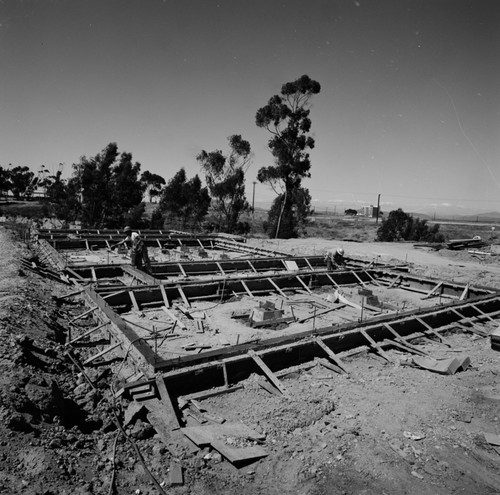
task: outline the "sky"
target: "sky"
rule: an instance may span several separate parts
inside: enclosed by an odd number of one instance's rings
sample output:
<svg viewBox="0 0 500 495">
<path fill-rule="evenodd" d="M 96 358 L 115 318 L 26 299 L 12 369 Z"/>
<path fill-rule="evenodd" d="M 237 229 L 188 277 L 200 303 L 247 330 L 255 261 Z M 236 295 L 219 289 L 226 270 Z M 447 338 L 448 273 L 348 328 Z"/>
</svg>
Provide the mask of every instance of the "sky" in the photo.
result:
<svg viewBox="0 0 500 495">
<path fill-rule="evenodd" d="M 63 175 L 68 177 L 82 156 L 94 156 L 113 141 L 142 165 L 140 170 L 159 174 L 168 182 L 183 166 L 189 178 L 202 172 L 195 157 L 203 150 L 228 152 L 228 137 L 237 133 L 250 142 L 254 157 L 247 173 L 247 198 L 256 205 L 269 205 L 275 195 L 268 186 L 255 182 L 259 168 L 274 164 L 268 147 L 269 133 L 255 125 L 255 113 L 286 83 L 306 74 L 321 84 L 321 92 L 311 99 L 311 132 L 317 144 L 311 152 L 311 178 L 304 181 L 318 210 L 328 208 L 340 214 L 346 208 L 381 203 L 382 211 L 400 208 L 413 211 L 500 211 L 500 8 L 496 0 L 223 0 L 0 0 L 0 167 L 27 165 L 36 173 L 42 165 L 52 172 L 64 163 Z"/>
</svg>

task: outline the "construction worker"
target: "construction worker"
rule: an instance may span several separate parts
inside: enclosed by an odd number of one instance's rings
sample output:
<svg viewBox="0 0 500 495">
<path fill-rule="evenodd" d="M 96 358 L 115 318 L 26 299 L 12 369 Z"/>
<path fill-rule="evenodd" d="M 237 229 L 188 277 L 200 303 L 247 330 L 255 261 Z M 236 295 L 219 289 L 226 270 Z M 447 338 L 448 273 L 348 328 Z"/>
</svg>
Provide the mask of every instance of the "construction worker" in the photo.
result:
<svg viewBox="0 0 500 495">
<path fill-rule="evenodd" d="M 123 231 L 126 235 L 125 239 L 113 245 L 111 249 L 113 249 L 121 245 L 125 245 L 128 247 L 131 260 L 131 265 L 146 273 L 150 273 L 150 261 L 146 245 L 138 232 L 132 230 L 130 226 L 125 226 Z"/>
<path fill-rule="evenodd" d="M 327 270 L 329 271 L 345 266 L 344 253 L 343 248 L 338 248 L 330 250 L 326 253 L 325 259 L 327 266 Z"/>
</svg>

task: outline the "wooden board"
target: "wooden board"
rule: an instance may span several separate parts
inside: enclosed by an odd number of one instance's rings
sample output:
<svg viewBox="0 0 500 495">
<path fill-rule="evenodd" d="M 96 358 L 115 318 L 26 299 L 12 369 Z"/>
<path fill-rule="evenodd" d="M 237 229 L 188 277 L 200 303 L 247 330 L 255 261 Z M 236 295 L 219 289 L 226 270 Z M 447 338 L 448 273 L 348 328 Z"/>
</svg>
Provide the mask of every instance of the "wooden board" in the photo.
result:
<svg viewBox="0 0 500 495">
<path fill-rule="evenodd" d="M 213 424 L 201 426 L 180 428 L 180 431 L 196 444 L 199 446 L 212 445 L 214 441 L 222 440 L 225 437 L 234 437 L 245 438 L 251 440 L 256 440 L 261 441 L 265 439 L 265 435 L 255 431 L 241 423 L 227 423 L 223 424 Z"/>
<path fill-rule="evenodd" d="M 232 463 L 236 463 L 264 457 L 268 455 L 267 451 L 259 446 L 253 446 L 238 448 L 232 447 L 228 445 L 222 441 L 214 441 L 211 446 L 229 461 Z"/>
</svg>

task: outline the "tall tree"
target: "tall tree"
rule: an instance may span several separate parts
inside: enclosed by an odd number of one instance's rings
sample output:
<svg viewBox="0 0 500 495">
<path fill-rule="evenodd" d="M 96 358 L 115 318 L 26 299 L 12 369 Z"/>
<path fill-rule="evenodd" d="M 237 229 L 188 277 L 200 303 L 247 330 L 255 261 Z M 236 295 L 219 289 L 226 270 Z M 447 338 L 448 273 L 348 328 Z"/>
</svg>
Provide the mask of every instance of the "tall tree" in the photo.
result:
<svg viewBox="0 0 500 495">
<path fill-rule="evenodd" d="M 11 190 L 15 198 L 17 199 L 30 197 L 32 195 L 34 188 L 34 173 L 26 166 L 16 166 L 9 171 Z"/>
<path fill-rule="evenodd" d="M 152 198 L 160 195 L 162 186 L 166 185 L 165 179 L 161 176 L 157 174 L 152 173 L 148 171 L 144 171 L 141 176 L 141 182 L 144 186 L 146 195 L 149 196 L 149 202 L 152 203 Z"/>
<path fill-rule="evenodd" d="M 319 93 L 321 88 L 319 83 L 313 80 L 306 74 L 294 81 L 286 83 L 282 86 L 280 95 L 275 95 L 269 99 L 268 103 L 256 112 L 256 125 L 269 131 L 272 135 L 268 145 L 274 158 L 274 165 L 261 168 L 258 172 L 257 179 L 262 183 L 269 184 L 278 195 L 273 206 L 275 211 L 280 211 L 279 215 L 268 218 L 268 232 L 271 237 L 289 238 L 298 236 L 300 230 L 305 224 L 307 216 L 310 210 L 310 195 L 302 186 L 302 179 L 310 177 L 310 170 L 311 166 L 308 149 L 314 149 L 315 141 L 309 134 L 311 126 L 310 113 L 310 100 L 313 95 Z"/>
<path fill-rule="evenodd" d="M 10 178 L 10 173 L 9 169 L 4 168 L 0 166 L 0 196 L 5 194 L 6 195 L 7 195 L 12 186 Z"/>
<path fill-rule="evenodd" d="M 240 215 L 250 207 L 245 195 L 245 173 L 251 162 L 252 157 L 250 143 L 242 138 L 240 134 L 228 137 L 229 151 L 225 156 L 221 150 L 210 152 L 202 151 L 197 157 L 205 174 L 207 184 L 212 200 L 212 207 L 216 215 L 220 230 L 232 233 L 236 231 Z"/>
<path fill-rule="evenodd" d="M 74 170 L 72 178 L 68 182 L 68 186 L 71 190 L 78 191 L 81 204 L 81 219 L 84 226 L 101 227 L 117 227 L 132 217 L 136 222 L 141 211 L 137 209 L 142 201 L 144 189 L 139 179 L 140 166 L 138 162 L 132 163 L 132 154 L 124 152 L 119 156 L 117 143 L 110 143 L 102 152 L 91 158 L 82 157 L 79 163 L 73 166 Z"/>
<path fill-rule="evenodd" d="M 159 205 L 159 211 L 165 213 L 169 224 L 184 229 L 188 227 L 196 229 L 207 214 L 210 203 L 210 197 L 207 188 L 202 186 L 201 180 L 197 175 L 191 179 L 187 180 L 185 169 L 181 168 L 162 190 Z"/>
</svg>

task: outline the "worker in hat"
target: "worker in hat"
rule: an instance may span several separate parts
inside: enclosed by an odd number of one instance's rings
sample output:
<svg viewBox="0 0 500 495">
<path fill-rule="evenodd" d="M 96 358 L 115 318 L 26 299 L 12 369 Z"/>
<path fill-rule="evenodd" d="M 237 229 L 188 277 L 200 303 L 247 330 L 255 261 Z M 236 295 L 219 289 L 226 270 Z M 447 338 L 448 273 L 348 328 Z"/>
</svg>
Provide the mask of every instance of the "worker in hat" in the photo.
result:
<svg viewBox="0 0 500 495">
<path fill-rule="evenodd" d="M 146 245 L 138 232 L 132 230 L 130 226 L 125 226 L 123 232 L 126 236 L 123 240 L 113 245 L 111 249 L 113 249 L 121 245 L 125 245 L 128 247 L 131 260 L 131 265 L 146 273 L 150 273 L 150 261 Z"/>
<path fill-rule="evenodd" d="M 333 249 L 328 251 L 325 256 L 325 260 L 327 265 L 327 270 L 329 271 L 345 266 L 344 254 L 344 250 L 340 247 L 341 248 Z"/>
</svg>

